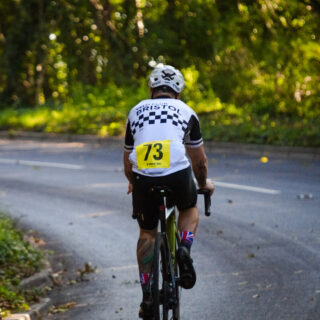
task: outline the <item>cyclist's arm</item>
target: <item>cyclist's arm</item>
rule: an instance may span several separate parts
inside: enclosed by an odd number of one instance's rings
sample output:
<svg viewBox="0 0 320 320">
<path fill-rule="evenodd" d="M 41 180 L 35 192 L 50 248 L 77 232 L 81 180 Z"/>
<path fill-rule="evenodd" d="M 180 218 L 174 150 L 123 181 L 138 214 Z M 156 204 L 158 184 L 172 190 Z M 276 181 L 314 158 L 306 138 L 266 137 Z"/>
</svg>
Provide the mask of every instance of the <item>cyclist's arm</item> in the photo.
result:
<svg viewBox="0 0 320 320">
<path fill-rule="evenodd" d="M 198 147 L 190 147 L 186 146 L 186 150 L 188 155 L 189 156 L 191 161 L 194 174 L 196 179 L 198 183 L 198 187 L 201 189 L 202 188 L 208 189 L 211 191 L 211 195 L 214 191 L 214 186 L 212 182 L 208 179 L 207 178 L 208 164 L 207 159 L 205 153 L 204 147 L 205 146 L 201 145 Z"/>
<path fill-rule="evenodd" d="M 130 126 L 130 124 L 129 119 L 127 122 L 125 138 L 124 154 L 123 155 L 124 172 L 129 182 L 128 191 L 128 195 L 132 190 L 132 183 L 133 179 L 132 168 L 132 164 L 129 158 L 129 156 L 133 149 L 134 141 Z"/>
<path fill-rule="evenodd" d="M 129 182 L 127 194 L 130 194 L 132 191 L 132 183 L 133 179 L 132 170 L 132 165 L 129 159 L 130 152 L 126 151 L 124 151 L 123 157 L 124 171 L 125 175 L 127 178 Z"/>
<path fill-rule="evenodd" d="M 125 175 L 130 183 L 132 183 L 132 164 L 129 159 L 130 152 L 126 151 L 124 151 L 123 157 L 124 171 Z"/>
</svg>

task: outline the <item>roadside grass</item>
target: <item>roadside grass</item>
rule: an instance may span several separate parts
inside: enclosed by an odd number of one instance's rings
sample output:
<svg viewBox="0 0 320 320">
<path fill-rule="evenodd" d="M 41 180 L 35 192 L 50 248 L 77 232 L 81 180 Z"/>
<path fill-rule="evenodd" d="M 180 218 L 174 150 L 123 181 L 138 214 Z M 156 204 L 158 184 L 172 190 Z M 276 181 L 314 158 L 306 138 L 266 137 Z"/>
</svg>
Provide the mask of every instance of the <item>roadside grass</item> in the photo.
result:
<svg viewBox="0 0 320 320">
<path fill-rule="evenodd" d="M 313 119 L 307 119 L 280 117 L 276 118 L 264 117 L 259 117 L 254 115 L 245 114 L 236 119 L 209 115 L 199 115 L 202 128 L 204 139 L 213 141 L 228 142 L 274 145 L 296 147 L 320 147 L 320 117 Z"/>
<path fill-rule="evenodd" d="M 132 107 L 141 100 L 148 98 L 148 90 L 146 86 L 119 88 L 114 83 L 103 89 L 95 87 L 79 85 L 73 88 L 73 94 L 62 104 L 52 101 L 44 105 L 33 108 L 5 108 L 0 111 L 0 130 L 10 130 L 14 138 L 14 130 L 31 131 L 54 133 L 87 134 L 97 135 L 102 137 L 109 136 L 120 136 L 124 134 L 127 114 Z M 188 82 L 182 96 L 182 100 L 192 107 L 199 116 L 203 135 L 205 139 L 213 141 L 279 145 L 287 146 L 320 147 L 320 108 L 307 109 L 299 113 L 269 114 L 267 108 L 263 112 L 255 106 L 246 105 L 240 108 L 233 104 L 224 103 L 210 90 L 204 93 Z"/>
<path fill-rule="evenodd" d="M 0 318 L 13 312 L 24 311 L 29 309 L 29 304 L 38 301 L 40 293 L 37 289 L 31 290 L 23 290 L 18 287 L 19 283 L 24 279 L 32 275 L 41 269 L 43 257 L 43 252 L 35 248 L 29 243 L 23 239 L 23 235 L 16 227 L 14 223 L 9 217 L 0 212 L 0 314 Z"/>
</svg>

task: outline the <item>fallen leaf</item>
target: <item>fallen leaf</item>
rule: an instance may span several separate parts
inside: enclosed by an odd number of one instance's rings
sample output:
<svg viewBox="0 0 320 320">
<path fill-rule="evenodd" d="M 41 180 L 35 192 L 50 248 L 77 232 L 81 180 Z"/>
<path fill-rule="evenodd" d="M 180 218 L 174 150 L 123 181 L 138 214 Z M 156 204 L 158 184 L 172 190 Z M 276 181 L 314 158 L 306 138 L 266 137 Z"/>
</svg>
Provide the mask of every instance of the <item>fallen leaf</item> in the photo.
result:
<svg viewBox="0 0 320 320">
<path fill-rule="evenodd" d="M 85 272 L 88 273 L 94 273 L 96 271 L 97 267 L 95 267 L 93 268 L 91 263 L 89 262 L 85 264 Z"/>
<path fill-rule="evenodd" d="M 91 262 L 87 262 L 87 264 L 86 262 L 83 269 L 78 269 L 78 273 L 80 277 L 81 282 L 82 281 L 85 280 L 84 277 L 87 274 L 96 272 L 97 268 L 98 267 L 92 267 L 92 266 Z"/>
<path fill-rule="evenodd" d="M 61 271 L 56 273 L 51 273 L 50 276 L 52 283 L 57 286 L 61 286 L 63 281 L 62 278 L 62 273 Z"/>
<path fill-rule="evenodd" d="M 218 162 L 217 159 L 213 158 L 212 158 L 209 160 L 210 164 L 216 164 Z"/>
<path fill-rule="evenodd" d="M 70 280 L 68 283 L 68 285 L 72 285 L 77 284 L 77 281 L 75 280 Z"/>
<path fill-rule="evenodd" d="M 303 270 L 298 270 L 293 273 L 295 274 L 299 274 L 303 273 Z"/>
<path fill-rule="evenodd" d="M 268 157 L 264 156 L 263 155 L 260 159 L 260 162 L 263 163 L 267 163 L 269 161 Z"/>
<path fill-rule="evenodd" d="M 53 306 L 50 310 L 49 312 L 54 314 L 56 313 L 60 313 L 68 311 L 70 309 L 75 307 L 76 306 L 76 302 L 72 301 L 73 302 L 68 302 L 68 303 L 56 306 Z"/>
</svg>

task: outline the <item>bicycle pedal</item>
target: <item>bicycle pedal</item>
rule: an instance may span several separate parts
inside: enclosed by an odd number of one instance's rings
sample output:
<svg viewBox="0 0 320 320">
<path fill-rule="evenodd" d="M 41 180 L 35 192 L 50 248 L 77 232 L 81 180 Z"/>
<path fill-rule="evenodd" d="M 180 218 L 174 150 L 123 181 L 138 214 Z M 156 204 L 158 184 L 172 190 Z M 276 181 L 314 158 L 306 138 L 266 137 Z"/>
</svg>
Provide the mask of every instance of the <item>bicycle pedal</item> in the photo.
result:
<svg viewBox="0 0 320 320">
<path fill-rule="evenodd" d="M 168 307 L 169 309 L 173 309 L 177 304 L 177 303 L 176 299 L 172 299 L 172 298 L 168 300 Z"/>
</svg>

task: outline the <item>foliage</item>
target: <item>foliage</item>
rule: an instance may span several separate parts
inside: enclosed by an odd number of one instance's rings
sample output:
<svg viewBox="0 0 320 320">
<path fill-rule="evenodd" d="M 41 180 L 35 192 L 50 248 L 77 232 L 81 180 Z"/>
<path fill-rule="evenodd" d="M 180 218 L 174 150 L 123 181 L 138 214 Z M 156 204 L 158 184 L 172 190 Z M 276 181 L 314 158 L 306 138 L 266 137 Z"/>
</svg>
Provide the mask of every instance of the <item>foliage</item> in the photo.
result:
<svg viewBox="0 0 320 320">
<path fill-rule="evenodd" d="M 184 98 L 199 110 L 206 125 L 206 136 L 236 141 L 251 141 L 269 143 L 284 143 L 304 145 L 320 145 L 318 136 L 320 100 L 320 49 L 318 24 L 320 8 L 318 0 L 259 0 L 255 1 L 243 0 L 160 0 L 88 0 L 2 0 L 0 4 L 0 92 L 1 128 L 9 127 L 63 132 L 119 134 L 128 107 L 142 95 L 145 85 L 141 85 L 153 66 L 161 62 L 175 65 L 183 70 L 189 83 Z M 297 142 L 296 134 L 301 129 L 307 141 Z M 33 111 L 27 113 L 26 106 Z"/>
<path fill-rule="evenodd" d="M 81 134 L 93 134 L 103 136 L 124 135 L 126 115 L 131 107 L 141 100 L 148 97 L 147 88 L 143 87 L 137 88 L 117 88 L 114 84 L 102 90 L 88 86 L 84 87 L 79 84 L 74 90 L 71 98 L 61 107 L 57 106 L 45 105 L 35 109 L 5 109 L 0 115 L 0 127 L 9 130 L 14 135 L 14 130 L 24 130 Z M 296 146 L 307 146 L 320 147 L 320 109 L 305 114 L 304 118 L 296 117 L 278 116 L 254 114 L 249 107 L 245 108 L 240 108 L 233 104 L 222 102 L 212 90 L 201 92 L 187 76 L 196 70 L 183 70 L 186 76 L 186 88 L 183 94 L 183 98 L 199 115 L 204 138 L 208 140 L 230 142 L 235 141 L 248 143 Z"/>
<path fill-rule="evenodd" d="M 0 311 L 4 312 L 12 310 L 26 310 L 29 308 L 27 303 L 32 298 L 28 292 L 18 289 L 18 285 L 22 279 L 31 275 L 38 271 L 41 265 L 42 253 L 23 240 L 22 235 L 14 226 L 11 220 L 0 213 Z"/>
<path fill-rule="evenodd" d="M 61 106 L 45 105 L 35 109 L 5 109 L 0 115 L 0 127 L 7 129 L 16 129 L 64 133 L 89 134 L 97 134 L 102 136 L 109 135 L 120 135 L 123 131 L 127 112 L 132 106 L 145 97 L 145 92 L 139 88 L 119 88 L 112 84 L 104 89 L 99 89 L 95 87 L 78 85 L 74 87 L 72 96 Z"/>
</svg>

